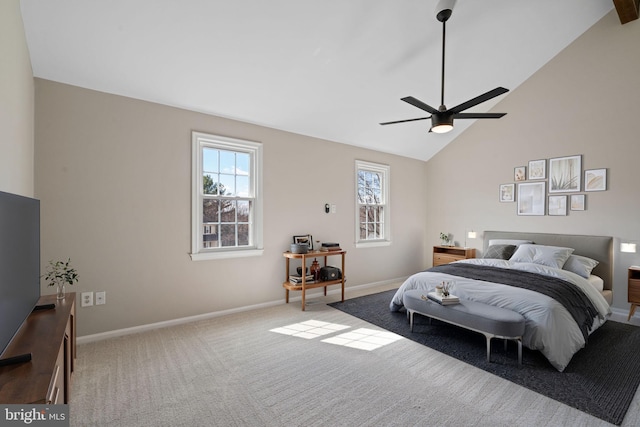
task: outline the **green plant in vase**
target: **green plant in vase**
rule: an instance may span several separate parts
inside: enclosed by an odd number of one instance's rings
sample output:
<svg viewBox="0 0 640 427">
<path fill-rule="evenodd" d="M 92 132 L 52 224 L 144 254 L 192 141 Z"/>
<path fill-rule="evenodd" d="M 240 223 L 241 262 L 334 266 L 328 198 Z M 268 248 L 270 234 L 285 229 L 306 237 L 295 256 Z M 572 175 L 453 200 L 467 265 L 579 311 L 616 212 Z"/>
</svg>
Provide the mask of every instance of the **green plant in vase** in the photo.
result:
<svg viewBox="0 0 640 427">
<path fill-rule="evenodd" d="M 442 244 L 442 246 L 449 246 L 450 244 L 450 238 L 448 233 L 444 233 L 442 232 L 440 233 L 440 237 Z"/>
<path fill-rule="evenodd" d="M 67 284 L 72 285 L 78 281 L 78 275 L 77 270 L 70 265 L 70 258 L 66 261 L 49 261 L 49 264 L 46 269 L 44 277 L 45 281 L 48 282 L 48 286 L 57 286 L 57 299 L 63 299 L 65 296 L 65 285 Z"/>
</svg>

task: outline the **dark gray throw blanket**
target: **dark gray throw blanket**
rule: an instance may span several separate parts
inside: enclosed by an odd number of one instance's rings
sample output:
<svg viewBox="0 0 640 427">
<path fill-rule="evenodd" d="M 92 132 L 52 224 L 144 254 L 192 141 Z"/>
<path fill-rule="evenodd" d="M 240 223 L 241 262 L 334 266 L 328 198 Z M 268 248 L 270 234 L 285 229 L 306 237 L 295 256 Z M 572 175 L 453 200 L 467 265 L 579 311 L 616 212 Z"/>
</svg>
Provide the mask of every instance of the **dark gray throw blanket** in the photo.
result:
<svg viewBox="0 0 640 427">
<path fill-rule="evenodd" d="M 434 267 L 426 270 L 432 272 L 438 272 L 455 276 L 484 281 L 509 285 L 539 292 L 554 299 L 564 306 L 572 316 L 580 328 L 586 342 L 595 317 L 598 313 L 597 309 L 581 289 L 569 282 L 557 278 L 520 270 L 511 270 L 497 267 L 458 263 L 452 263 Z"/>
</svg>

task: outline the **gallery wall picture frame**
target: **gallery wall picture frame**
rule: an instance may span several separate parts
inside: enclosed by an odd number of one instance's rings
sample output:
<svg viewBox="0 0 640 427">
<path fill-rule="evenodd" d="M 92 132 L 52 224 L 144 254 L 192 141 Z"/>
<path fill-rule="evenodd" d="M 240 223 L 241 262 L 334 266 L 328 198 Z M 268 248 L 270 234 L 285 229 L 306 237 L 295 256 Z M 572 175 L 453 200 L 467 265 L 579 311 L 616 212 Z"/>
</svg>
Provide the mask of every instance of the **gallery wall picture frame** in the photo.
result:
<svg viewBox="0 0 640 427">
<path fill-rule="evenodd" d="M 533 160 L 528 162 L 528 180 L 546 179 L 546 159 L 542 159 L 538 160 Z"/>
<path fill-rule="evenodd" d="M 308 235 L 297 235 L 293 236 L 293 243 L 306 243 L 308 244 L 308 248 L 309 250 L 313 250 L 313 239 L 311 235 L 310 234 Z"/>
<path fill-rule="evenodd" d="M 581 187 L 581 177 L 582 173 L 581 168 L 581 155 L 574 155 L 565 157 L 553 158 L 549 159 L 549 193 L 579 192 Z"/>
<path fill-rule="evenodd" d="M 605 191 L 607 184 L 607 169 L 593 169 L 589 170 L 585 170 L 585 177 L 584 179 L 585 191 Z"/>
<path fill-rule="evenodd" d="M 567 216 L 567 195 L 549 195 L 548 198 L 548 214 L 551 216 Z"/>
<path fill-rule="evenodd" d="M 546 209 L 546 184 L 545 180 L 540 182 L 518 183 L 517 206 L 517 215 L 545 216 Z"/>
<path fill-rule="evenodd" d="M 524 166 L 518 166 L 514 168 L 514 181 L 525 181 L 526 179 L 526 167 Z"/>
<path fill-rule="evenodd" d="M 499 194 L 499 201 L 502 202 L 514 202 L 515 200 L 515 184 L 511 183 L 512 184 L 502 184 L 500 185 Z"/>
<path fill-rule="evenodd" d="M 586 210 L 586 196 L 583 194 L 577 194 L 575 195 L 571 195 L 570 198 L 570 210 L 575 211 L 582 211 Z"/>
</svg>

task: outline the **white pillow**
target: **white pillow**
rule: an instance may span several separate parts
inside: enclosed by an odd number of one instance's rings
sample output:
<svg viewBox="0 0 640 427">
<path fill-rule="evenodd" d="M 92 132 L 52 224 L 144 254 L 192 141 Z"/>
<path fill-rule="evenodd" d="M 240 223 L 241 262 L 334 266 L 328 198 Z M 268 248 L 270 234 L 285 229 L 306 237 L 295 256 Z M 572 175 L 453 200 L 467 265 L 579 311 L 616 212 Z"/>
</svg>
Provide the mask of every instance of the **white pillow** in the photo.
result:
<svg viewBox="0 0 640 427">
<path fill-rule="evenodd" d="M 533 242 L 529 240 L 506 239 L 505 239 L 490 239 L 489 242 L 489 246 L 496 245 L 512 245 L 517 246 L 523 244 L 532 244 Z"/>
<path fill-rule="evenodd" d="M 574 250 L 575 249 L 562 247 L 527 244 L 521 244 L 510 259 L 510 261 L 517 262 L 526 262 L 538 264 L 556 268 L 561 268 L 565 263 Z"/>
<path fill-rule="evenodd" d="M 570 256 L 565 263 L 562 268 L 565 270 L 570 271 L 583 277 L 589 279 L 591 272 L 599 263 L 599 262 L 590 258 L 582 256 L 576 255 L 570 255 Z"/>
<path fill-rule="evenodd" d="M 600 293 L 604 290 L 604 280 L 598 276 L 592 275 L 590 275 L 588 279 L 589 283 L 595 287 Z"/>
</svg>

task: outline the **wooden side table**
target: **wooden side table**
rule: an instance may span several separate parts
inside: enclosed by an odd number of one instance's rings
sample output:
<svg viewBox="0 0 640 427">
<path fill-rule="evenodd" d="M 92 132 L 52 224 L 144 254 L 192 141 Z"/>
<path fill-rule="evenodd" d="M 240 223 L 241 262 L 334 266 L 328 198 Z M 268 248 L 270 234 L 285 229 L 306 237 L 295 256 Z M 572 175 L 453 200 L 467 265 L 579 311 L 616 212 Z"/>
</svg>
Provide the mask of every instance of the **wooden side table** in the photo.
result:
<svg viewBox="0 0 640 427">
<path fill-rule="evenodd" d="M 340 284 L 342 289 L 342 301 L 344 301 L 345 266 L 345 257 L 346 251 L 343 250 L 339 251 L 312 251 L 305 254 L 295 254 L 288 251 L 283 253 L 286 260 L 285 275 L 285 280 L 282 284 L 286 291 L 286 303 L 289 303 L 289 290 L 302 291 L 302 310 L 305 311 L 306 295 L 306 290 L 320 287 L 324 287 L 324 294 L 326 297 L 327 291 L 327 286 Z M 299 284 L 294 284 L 289 281 L 290 269 L 290 259 L 301 259 L 303 273 L 306 268 L 306 263 L 309 258 L 324 258 L 324 266 L 327 266 L 327 257 L 341 255 L 341 279 L 335 280 L 322 281 L 307 283 L 305 274 L 302 275 L 302 282 Z"/>
<path fill-rule="evenodd" d="M 466 259 L 475 258 L 476 254 L 476 248 L 468 248 L 449 246 L 433 246 L 433 267 L 440 265 L 445 264 L 456 261 Z"/>
<path fill-rule="evenodd" d="M 640 305 L 640 266 L 631 266 L 628 270 L 628 301 L 631 305 L 629 313 L 628 320 L 629 321 L 633 315 L 637 306 Z"/>
</svg>

